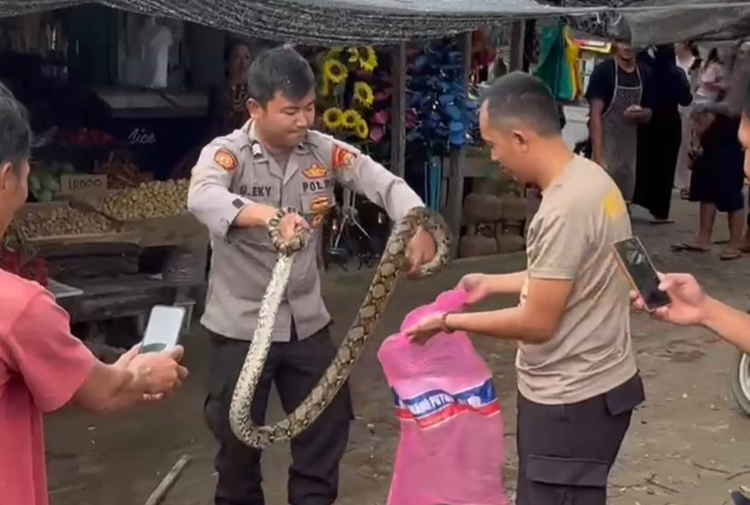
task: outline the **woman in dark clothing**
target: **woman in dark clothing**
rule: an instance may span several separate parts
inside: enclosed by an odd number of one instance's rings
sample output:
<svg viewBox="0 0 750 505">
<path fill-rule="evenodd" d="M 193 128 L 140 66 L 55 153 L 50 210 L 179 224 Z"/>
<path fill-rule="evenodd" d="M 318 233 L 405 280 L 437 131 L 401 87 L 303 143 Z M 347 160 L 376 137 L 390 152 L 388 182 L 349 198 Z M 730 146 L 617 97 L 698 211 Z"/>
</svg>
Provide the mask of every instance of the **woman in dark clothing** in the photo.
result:
<svg viewBox="0 0 750 505">
<path fill-rule="evenodd" d="M 727 213 L 730 241 L 720 255 L 720 259 L 725 260 L 737 259 L 741 256 L 742 236 L 744 225 L 743 209 L 744 205 L 743 191 L 744 177 L 744 153 L 737 137 L 740 118 L 728 110 L 726 104 L 709 104 L 698 107 L 696 124 L 697 128 L 700 133 L 700 146 L 694 156 L 690 187 L 690 201 L 700 202 L 699 229 L 695 242 L 674 245 L 672 249 L 699 252 L 705 252 L 710 250 L 712 230 L 717 212 Z"/>
<path fill-rule="evenodd" d="M 653 113 L 651 123 L 639 126 L 637 176 L 634 203 L 646 208 L 652 215 L 654 224 L 670 223 L 669 217 L 676 166 L 682 137 L 682 123 L 678 106 L 688 106 L 692 101 L 691 89 L 686 74 L 677 66 L 674 45 L 657 46 L 653 59 L 643 63 L 649 67 L 649 78 L 647 82 L 650 87 L 651 105 Z"/>
</svg>

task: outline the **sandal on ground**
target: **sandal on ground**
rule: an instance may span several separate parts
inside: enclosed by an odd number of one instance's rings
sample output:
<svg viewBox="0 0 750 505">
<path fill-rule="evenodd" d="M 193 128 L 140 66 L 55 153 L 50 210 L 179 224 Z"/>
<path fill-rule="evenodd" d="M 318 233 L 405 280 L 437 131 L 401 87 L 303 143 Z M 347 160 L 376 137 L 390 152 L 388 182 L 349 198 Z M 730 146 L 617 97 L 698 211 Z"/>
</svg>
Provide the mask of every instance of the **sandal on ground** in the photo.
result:
<svg viewBox="0 0 750 505">
<path fill-rule="evenodd" d="M 685 200 L 689 200 L 690 194 L 688 190 L 681 190 L 679 193 L 681 199 Z"/>
<path fill-rule="evenodd" d="M 671 250 L 677 252 L 685 251 L 686 252 L 709 252 L 709 249 L 701 247 L 688 243 L 681 243 L 675 244 L 671 246 Z"/>
<path fill-rule="evenodd" d="M 653 225 L 659 225 L 672 224 L 675 222 L 674 221 L 668 218 L 661 219 L 657 218 L 655 218 L 649 222 Z"/>
<path fill-rule="evenodd" d="M 719 259 L 723 261 L 727 261 L 734 260 L 738 259 L 742 257 L 742 252 L 739 250 L 725 250 L 720 253 Z"/>
</svg>

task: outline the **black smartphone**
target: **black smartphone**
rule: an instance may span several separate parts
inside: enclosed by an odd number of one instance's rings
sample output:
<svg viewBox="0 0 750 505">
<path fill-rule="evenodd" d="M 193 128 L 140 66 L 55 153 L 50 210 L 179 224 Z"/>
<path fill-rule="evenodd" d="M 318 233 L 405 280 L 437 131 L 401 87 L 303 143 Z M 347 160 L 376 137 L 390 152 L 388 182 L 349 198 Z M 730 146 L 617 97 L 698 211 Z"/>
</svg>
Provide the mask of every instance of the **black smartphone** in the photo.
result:
<svg viewBox="0 0 750 505">
<path fill-rule="evenodd" d="M 670 299 L 666 292 L 659 290 L 660 281 L 657 272 L 640 239 L 636 236 L 614 243 L 615 253 L 622 268 L 625 272 L 634 288 L 640 295 L 644 302 L 646 310 L 650 312 L 670 304 Z"/>
</svg>

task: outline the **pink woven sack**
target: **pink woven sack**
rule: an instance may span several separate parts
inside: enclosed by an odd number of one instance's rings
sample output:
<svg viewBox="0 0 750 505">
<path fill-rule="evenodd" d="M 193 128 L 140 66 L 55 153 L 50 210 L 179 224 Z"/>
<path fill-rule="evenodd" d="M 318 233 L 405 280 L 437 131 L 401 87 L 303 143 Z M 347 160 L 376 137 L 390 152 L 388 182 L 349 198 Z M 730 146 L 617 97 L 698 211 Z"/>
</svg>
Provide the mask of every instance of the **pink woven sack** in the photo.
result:
<svg viewBox="0 0 750 505">
<path fill-rule="evenodd" d="M 503 422 L 490 370 L 476 352 L 467 334 L 460 332 L 437 334 L 423 346 L 412 344 L 404 331 L 429 313 L 463 310 L 467 294 L 462 290 L 452 290 L 442 294 L 432 303 L 418 308 L 409 313 L 403 321 L 400 332 L 386 339 L 379 350 L 378 357 L 394 396 L 397 416 L 401 425 L 401 433 L 387 505 L 506 505 L 508 501 L 504 493 L 502 475 L 504 460 Z"/>
</svg>

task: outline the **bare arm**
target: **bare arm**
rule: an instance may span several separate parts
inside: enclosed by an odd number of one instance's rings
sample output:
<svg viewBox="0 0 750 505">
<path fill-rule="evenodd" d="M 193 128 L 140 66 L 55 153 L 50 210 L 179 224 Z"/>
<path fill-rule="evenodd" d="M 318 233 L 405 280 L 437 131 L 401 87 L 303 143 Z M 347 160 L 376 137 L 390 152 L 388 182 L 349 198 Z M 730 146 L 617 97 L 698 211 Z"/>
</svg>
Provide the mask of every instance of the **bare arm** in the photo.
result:
<svg viewBox="0 0 750 505">
<path fill-rule="evenodd" d="M 524 269 L 524 271 L 506 274 L 488 275 L 488 286 L 490 294 L 520 294 L 527 277 L 527 273 Z"/>
<path fill-rule="evenodd" d="M 531 344 L 542 344 L 553 338 L 563 317 L 569 296 L 573 285 L 573 281 L 530 279 L 528 297 L 522 306 L 500 310 L 474 313 L 459 313 L 449 314 L 444 321 L 449 329 L 469 332 L 506 340 L 516 340 Z"/>
<path fill-rule="evenodd" d="M 99 414 L 111 413 L 131 407 L 143 401 L 146 390 L 145 386 L 136 376 L 133 372 L 116 365 L 107 365 L 96 360 L 91 371 L 80 388 L 74 395 L 72 401 L 75 406 L 86 411 Z"/>
<path fill-rule="evenodd" d="M 0 344 L 0 357 L 5 357 L 11 369 L 19 373 L 39 408 L 46 413 L 53 412 L 70 403 L 92 412 L 105 412 L 129 406 L 144 399 L 144 394 L 155 394 L 167 392 L 177 385 L 187 374 L 168 354 L 160 354 L 153 357 L 136 357 L 137 349 L 133 349 L 127 353 L 114 365 L 106 365 L 98 361 L 80 341 L 70 333 L 68 314 L 58 306 L 50 294 L 41 292 L 32 299 L 14 325 L 10 337 Z M 177 348 L 172 356 L 181 357 L 182 348 Z"/>
<path fill-rule="evenodd" d="M 715 299 L 709 298 L 706 302 L 704 311 L 705 315 L 702 322 L 703 326 L 719 335 L 728 342 L 746 353 L 750 353 L 750 315 L 735 309 Z"/>
<path fill-rule="evenodd" d="M 590 120 L 589 124 L 592 147 L 592 155 L 593 161 L 601 165 L 603 161 L 602 156 L 602 117 L 604 104 L 601 99 L 596 98 L 591 100 L 590 107 Z"/>
<path fill-rule="evenodd" d="M 138 355 L 139 347 L 136 346 L 125 354 L 113 365 L 106 365 L 96 360 L 94 365 L 82 385 L 73 396 L 73 405 L 90 412 L 100 414 L 108 414 L 130 408 L 149 399 L 150 395 L 163 395 L 178 387 L 187 375 L 187 370 L 178 365 L 184 354 L 183 348 L 178 346 L 165 353 L 150 353 L 143 355 Z"/>
</svg>

